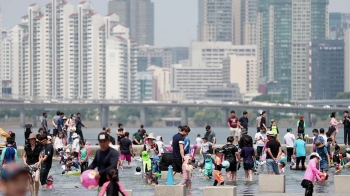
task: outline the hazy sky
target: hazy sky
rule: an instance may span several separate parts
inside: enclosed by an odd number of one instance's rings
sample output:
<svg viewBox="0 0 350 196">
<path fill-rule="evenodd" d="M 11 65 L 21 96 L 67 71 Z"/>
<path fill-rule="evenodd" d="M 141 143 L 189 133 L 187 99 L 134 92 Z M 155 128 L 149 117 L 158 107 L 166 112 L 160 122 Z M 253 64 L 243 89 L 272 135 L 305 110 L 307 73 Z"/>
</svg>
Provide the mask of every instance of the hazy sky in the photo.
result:
<svg viewBox="0 0 350 196">
<path fill-rule="evenodd" d="M 155 41 L 157 46 L 188 46 L 190 41 L 196 39 L 197 29 L 197 0 L 154 0 L 155 4 Z M 3 27 L 11 28 L 15 25 L 20 22 L 20 17 L 26 15 L 28 6 L 33 3 L 38 3 L 43 6 L 50 2 L 50 0 L 0 0 L 3 20 Z M 350 0 L 330 0 L 330 12 L 350 12 Z M 104 15 L 107 14 L 107 7 L 109 0 L 90 0 L 95 7 L 96 11 Z M 75 5 L 83 0 L 66 0 Z"/>
</svg>

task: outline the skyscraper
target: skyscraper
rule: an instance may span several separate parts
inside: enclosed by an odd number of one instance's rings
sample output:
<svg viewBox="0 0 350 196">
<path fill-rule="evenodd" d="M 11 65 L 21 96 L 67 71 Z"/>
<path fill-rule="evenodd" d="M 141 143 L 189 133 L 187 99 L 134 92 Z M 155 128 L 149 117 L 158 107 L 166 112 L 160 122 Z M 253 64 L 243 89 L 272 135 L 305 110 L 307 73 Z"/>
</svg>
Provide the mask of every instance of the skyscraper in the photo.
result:
<svg viewBox="0 0 350 196">
<path fill-rule="evenodd" d="M 150 0 L 111 0 L 108 5 L 108 9 L 109 13 L 114 13 L 118 15 L 121 23 L 129 27 L 131 31 L 131 36 L 133 36 L 139 45 L 154 45 L 154 3 Z"/>
<path fill-rule="evenodd" d="M 233 28 L 232 11 L 233 13 L 232 6 L 232 0 L 222 0 L 218 1 L 210 0 L 198 0 L 198 28 L 197 26 L 198 33 L 197 37 L 198 41 L 212 42 L 227 41 L 233 41 Z"/>
<path fill-rule="evenodd" d="M 233 18 L 233 38 L 232 42 L 236 45 L 256 45 L 256 35 L 257 33 L 256 28 L 257 22 L 258 4 L 258 0 L 232 0 Z"/>
<path fill-rule="evenodd" d="M 345 40 L 344 55 L 344 92 L 350 92 L 350 77 L 349 79 L 350 72 L 350 29 L 347 29 L 346 34 L 345 32 L 345 37 L 344 42 Z"/>
<path fill-rule="evenodd" d="M 258 45 L 260 60 L 262 64 L 262 75 L 266 81 L 276 81 L 280 87 L 280 92 L 286 99 L 299 100 L 304 100 L 310 97 L 308 85 L 309 85 L 309 49 L 311 40 L 316 39 L 324 39 L 328 37 L 329 31 L 328 32 L 329 21 L 328 8 L 329 0 L 259 0 L 259 40 Z"/>
</svg>

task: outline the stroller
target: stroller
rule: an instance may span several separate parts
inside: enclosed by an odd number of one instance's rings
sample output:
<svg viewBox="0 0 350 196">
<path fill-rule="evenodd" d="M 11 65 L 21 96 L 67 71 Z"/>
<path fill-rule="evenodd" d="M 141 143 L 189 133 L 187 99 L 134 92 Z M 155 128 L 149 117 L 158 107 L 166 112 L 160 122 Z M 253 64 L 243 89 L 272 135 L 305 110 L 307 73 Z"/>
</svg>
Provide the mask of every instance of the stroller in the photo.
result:
<svg viewBox="0 0 350 196">
<path fill-rule="evenodd" d="M 24 128 L 26 129 L 24 131 L 25 145 L 29 144 L 28 138 L 29 136 L 32 132 L 31 127 L 32 129 L 32 124 L 25 124 Z"/>
</svg>

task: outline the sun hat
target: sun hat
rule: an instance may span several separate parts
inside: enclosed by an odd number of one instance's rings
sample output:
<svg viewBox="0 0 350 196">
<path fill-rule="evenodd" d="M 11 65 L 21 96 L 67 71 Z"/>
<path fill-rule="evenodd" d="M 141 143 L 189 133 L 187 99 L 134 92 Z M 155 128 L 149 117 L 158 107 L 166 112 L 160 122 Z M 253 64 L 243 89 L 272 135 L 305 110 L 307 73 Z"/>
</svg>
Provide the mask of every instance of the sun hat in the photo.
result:
<svg viewBox="0 0 350 196">
<path fill-rule="evenodd" d="M 52 176 L 50 175 L 47 180 L 48 181 L 54 182 L 54 180 Z"/>
<path fill-rule="evenodd" d="M 273 131 L 267 131 L 266 134 L 268 136 L 275 137 L 275 135 Z"/>
<path fill-rule="evenodd" d="M 66 151 L 66 153 L 70 153 L 70 149 L 66 149 L 65 153 Z"/>
<path fill-rule="evenodd" d="M 30 133 L 30 136 L 29 134 L 28 140 L 32 139 L 36 139 L 36 135 L 34 133 Z"/>
<path fill-rule="evenodd" d="M 67 120 L 67 117 L 65 116 L 61 119 L 66 120 Z"/>
<path fill-rule="evenodd" d="M 309 157 L 310 160 L 315 157 L 318 157 L 320 161 L 321 159 L 322 161 L 322 159 L 318 153 L 314 152 L 315 153 L 311 153 Z"/>
<path fill-rule="evenodd" d="M 154 133 L 149 133 L 147 138 L 145 139 L 151 139 L 156 140 L 155 136 L 154 138 Z"/>
<path fill-rule="evenodd" d="M 70 137 L 75 138 L 79 137 L 78 136 L 78 134 L 76 133 L 72 133 L 74 134 Z"/>
<path fill-rule="evenodd" d="M 8 164 L 4 167 L 2 167 L 1 172 L 0 178 L 3 180 L 9 180 L 14 177 L 18 175 L 19 174 L 23 173 L 27 174 L 28 173 L 29 175 L 29 171 L 25 168 L 16 163 L 12 163 Z"/>
<path fill-rule="evenodd" d="M 325 146 L 319 139 L 318 142 L 317 140 L 315 144 L 317 148 L 321 148 Z"/>
<path fill-rule="evenodd" d="M 51 136 L 47 136 L 48 139 L 52 140 L 52 137 Z"/>
</svg>

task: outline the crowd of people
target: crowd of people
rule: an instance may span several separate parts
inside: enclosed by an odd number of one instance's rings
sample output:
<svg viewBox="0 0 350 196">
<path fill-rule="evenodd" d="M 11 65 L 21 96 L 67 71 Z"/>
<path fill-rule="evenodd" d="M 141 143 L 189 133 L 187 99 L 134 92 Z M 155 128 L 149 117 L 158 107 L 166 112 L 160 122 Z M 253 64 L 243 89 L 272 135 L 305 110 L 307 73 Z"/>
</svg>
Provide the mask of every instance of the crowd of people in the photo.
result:
<svg viewBox="0 0 350 196">
<path fill-rule="evenodd" d="M 171 162 L 167 164 L 172 166 L 174 174 L 182 173 L 182 180 L 180 184 L 190 189 L 192 185 L 193 172 L 197 169 L 207 180 L 213 180 L 213 186 L 224 185 L 225 181 L 237 181 L 237 170 L 244 168 L 244 181 L 253 181 L 253 175 L 259 173 L 259 168 L 266 164 L 267 174 L 278 175 L 285 172 L 287 164 L 290 170 L 305 171 L 301 184 L 307 196 L 312 195 L 314 181 L 326 182 L 330 176 L 329 168 L 334 166 L 335 174 L 339 174 L 344 166 L 350 162 L 350 148 L 346 148 L 346 152 L 342 153 L 335 137 L 339 131 L 339 125 L 344 124 L 344 145 L 350 145 L 350 120 L 348 111 L 344 111 L 343 120 L 337 121 L 335 111 L 331 115 L 330 125 L 327 131 L 323 129 L 313 129 L 311 138 L 305 133 L 306 123 L 303 116 L 299 116 L 294 135 L 292 126 L 287 128 L 285 134 L 279 129 L 275 120 L 271 119 L 268 125 L 267 118 L 267 112 L 263 111 L 256 119 L 256 130 L 253 137 L 248 134 L 249 121 L 248 112 L 244 112 L 240 119 L 233 110 L 227 121 L 228 131 L 227 143 L 222 146 L 217 145 L 216 134 L 208 124 L 205 128 L 205 133 L 202 138 L 199 133 L 195 140 L 195 145 L 191 145 L 190 133 L 191 129 L 186 125 L 178 127 L 178 133 L 171 138 L 170 146 L 165 145 L 161 136 L 156 136 L 152 133 L 147 133 L 142 124 L 139 130 L 130 137 L 130 133 L 120 123 L 116 132 L 117 141 L 110 128 L 105 128 L 99 133 L 97 138 L 100 149 L 96 153 L 94 158 L 90 165 L 88 164 L 90 153 L 89 146 L 83 138 L 82 127 L 88 128 L 80 120 L 80 113 L 72 114 L 68 120 L 62 112 L 58 111 L 52 120 L 53 132 L 48 128 L 47 113 L 43 113 L 42 127 L 38 130 L 38 134 L 31 133 L 27 139 L 22 159 L 26 167 L 25 170 L 13 163 L 18 162 L 17 147 L 15 140 L 15 133 L 10 133 L 6 141 L 6 148 L 3 149 L 0 160 L 3 167 L 1 174 L 0 187 L 3 192 L 15 191 L 19 194 L 26 190 L 21 188 L 14 189 L 13 181 L 20 184 L 25 180 L 24 174 L 29 174 L 29 188 L 31 195 L 38 195 L 39 183 L 45 188 L 53 188 L 53 177 L 49 176 L 54 156 L 60 157 L 60 162 L 65 166 L 62 174 L 80 169 L 81 173 L 88 169 L 97 169 L 96 178 L 99 182 L 99 195 L 115 195 L 119 193 L 127 195 L 119 181 L 118 169 L 123 169 L 124 161 L 130 166 L 132 159 L 135 155 L 133 146 L 142 145 L 141 161 L 143 162 L 143 169 L 137 166 L 135 175 L 139 175 L 143 173 L 147 183 L 157 186 L 161 168 L 165 162 L 164 153 L 171 153 Z M 306 142 L 312 141 L 313 147 L 307 163 Z M 201 158 L 194 156 L 198 147 Z M 286 152 L 282 149 L 281 143 L 284 143 Z M 335 151 L 331 153 L 331 146 L 334 146 Z M 227 170 L 224 178 L 222 170 Z"/>
</svg>

